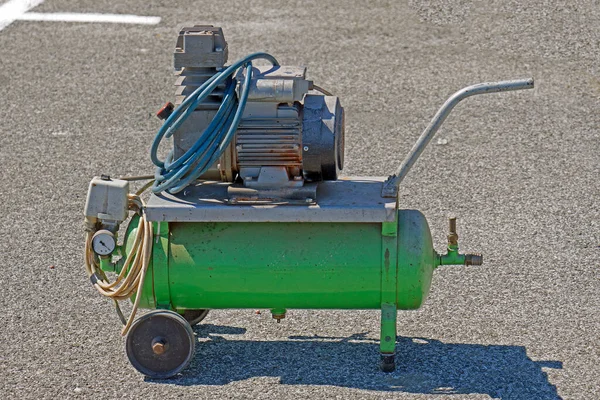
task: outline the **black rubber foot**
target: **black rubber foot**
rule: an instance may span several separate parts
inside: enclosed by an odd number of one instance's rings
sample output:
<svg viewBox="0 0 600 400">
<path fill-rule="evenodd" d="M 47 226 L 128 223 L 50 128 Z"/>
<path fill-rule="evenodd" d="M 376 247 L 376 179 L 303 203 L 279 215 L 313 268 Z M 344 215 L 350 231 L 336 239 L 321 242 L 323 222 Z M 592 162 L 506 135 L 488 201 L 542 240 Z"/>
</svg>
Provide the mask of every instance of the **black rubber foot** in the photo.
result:
<svg viewBox="0 0 600 400">
<path fill-rule="evenodd" d="M 395 355 L 393 354 L 381 354 L 380 364 L 380 368 L 382 371 L 387 373 L 392 372 L 395 370 Z"/>
</svg>

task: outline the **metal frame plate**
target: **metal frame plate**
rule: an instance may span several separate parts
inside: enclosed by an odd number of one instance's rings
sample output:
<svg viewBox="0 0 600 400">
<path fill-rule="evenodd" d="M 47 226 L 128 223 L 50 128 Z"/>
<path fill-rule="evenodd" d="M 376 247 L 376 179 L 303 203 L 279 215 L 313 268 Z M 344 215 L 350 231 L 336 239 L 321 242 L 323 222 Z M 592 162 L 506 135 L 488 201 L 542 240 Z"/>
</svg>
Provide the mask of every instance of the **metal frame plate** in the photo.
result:
<svg viewBox="0 0 600 400">
<path fill-rule="evenodd" d="M 151 221 L 186 222 L 355 222 L 370 223 L 391 222 L 395 221 L 396 207 L 396 199 L 382 198 L 380 194 L 385 177 L 349 177 L 331 181 L 318 182 L 316 204 L 297 205 L 283 204 L 257 204 L 251 205 L 229 204 L 227 190 L 230 183 L 207 181 L 190 187 L 175 195 L 164 193 L 151 195 L 146 207 L 146 216 Z"/>
</svg>

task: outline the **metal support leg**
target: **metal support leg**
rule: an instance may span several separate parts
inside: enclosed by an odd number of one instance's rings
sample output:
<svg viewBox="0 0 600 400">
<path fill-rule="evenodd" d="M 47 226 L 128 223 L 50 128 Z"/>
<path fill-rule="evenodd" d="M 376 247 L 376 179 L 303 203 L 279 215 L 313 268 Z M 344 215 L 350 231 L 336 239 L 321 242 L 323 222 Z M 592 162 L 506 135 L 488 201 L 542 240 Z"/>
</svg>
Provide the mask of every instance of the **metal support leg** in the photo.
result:
<svg viewBox="0 0 600 400">
<path fill-rule="evenodd" d="M 387 303 L 382 304 L 381 325 L 380 348 L 381 356 L 380 367 L 383 372 L 391 372 L 395 370 L 395 356 L 396 334 L 397 313 L 396 304 Z"/>
<path fill-rule="evenodd" d="M 382 226 L 382 255 L 381 286 L 382 290 L 381 297 L 381 329 L 380 342 L 381 362 L 380 366 L 383 372 L 392 372 L 395 368 L 395 355 L 396 333 L 397 309 L 397 251 L 398 241 L 397 232 L 398 224 L 397 213 L 395 222 L 384 222 Z"/>
</svg>

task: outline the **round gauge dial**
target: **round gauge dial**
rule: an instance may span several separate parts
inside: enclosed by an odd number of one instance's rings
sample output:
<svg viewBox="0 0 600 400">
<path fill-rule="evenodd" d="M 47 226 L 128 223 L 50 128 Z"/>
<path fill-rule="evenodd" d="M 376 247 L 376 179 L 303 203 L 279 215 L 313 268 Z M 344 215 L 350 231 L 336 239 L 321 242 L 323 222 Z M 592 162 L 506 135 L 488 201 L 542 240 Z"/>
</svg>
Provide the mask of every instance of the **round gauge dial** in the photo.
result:
<svg viewBox="0 0 600 400">
<path fill-rule="evenodd" d="M 116 246 L 116 242 L 115 237 L 113 233 L 107 230 L 100 230 L 95 233 L 92 239 L 92 249 L 97 255 L 104 256 L 111 254 L 115 250 Z"/>
</svg>

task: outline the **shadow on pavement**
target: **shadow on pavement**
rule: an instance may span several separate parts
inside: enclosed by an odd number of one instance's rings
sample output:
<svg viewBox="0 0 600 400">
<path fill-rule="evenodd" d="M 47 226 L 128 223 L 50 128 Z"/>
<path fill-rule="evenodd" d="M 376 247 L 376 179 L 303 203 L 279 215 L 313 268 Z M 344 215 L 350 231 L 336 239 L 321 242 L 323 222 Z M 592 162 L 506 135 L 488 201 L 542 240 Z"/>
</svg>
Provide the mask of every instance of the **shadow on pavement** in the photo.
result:
<svg viewBox="0 0 600 400">
<path fill-rule="evenodd" d="M 533 361 L 527 356 L 525 346 L 461 344 L 445 343 L 435 340 L 420 338 L 399 337 L 397 346 L 396 371 L 388 374 L 380 372 L 378 368 L 379 356 L 378 341 L 366 338 L 367 332 L 344 337 L 295 336 L 283 341 L 264 341 L 234 340 L 223 338 L 222 334 L 244 334 L 246 329 L 211 325 L 202 325 L 194 328 L 199 339 L 194 360 L 182 375 L 167 381 L 152 381 L 186 386 L 191 385 L 220 385 L 256 377 L 278 377 L 278 383 L 286 385 L 326 385 L 371 390 L 429 394 L 486 394 L 494 398 L 511 399 L 560 399 L 555 386 L 549 383 L 547 375 L 541 368 L 562 369 L 562 361 Z"/>
</svg>

